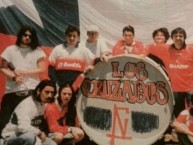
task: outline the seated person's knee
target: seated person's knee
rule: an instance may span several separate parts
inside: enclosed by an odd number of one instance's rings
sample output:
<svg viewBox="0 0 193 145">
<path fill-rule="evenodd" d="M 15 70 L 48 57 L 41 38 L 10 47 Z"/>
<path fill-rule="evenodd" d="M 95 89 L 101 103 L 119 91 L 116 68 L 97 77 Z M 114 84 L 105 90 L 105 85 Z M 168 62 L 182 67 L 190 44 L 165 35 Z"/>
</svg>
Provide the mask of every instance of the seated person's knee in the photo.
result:
<svg viewBox="0 0 193 145">
<path fill-rule="evenodd" d="M 54 141 L 58 144 L 60 144 L 62 141 L 64 137 L 65 136 L 61 133 L 55 133 L 54 137 L 53 138 Z"/>
</svg>

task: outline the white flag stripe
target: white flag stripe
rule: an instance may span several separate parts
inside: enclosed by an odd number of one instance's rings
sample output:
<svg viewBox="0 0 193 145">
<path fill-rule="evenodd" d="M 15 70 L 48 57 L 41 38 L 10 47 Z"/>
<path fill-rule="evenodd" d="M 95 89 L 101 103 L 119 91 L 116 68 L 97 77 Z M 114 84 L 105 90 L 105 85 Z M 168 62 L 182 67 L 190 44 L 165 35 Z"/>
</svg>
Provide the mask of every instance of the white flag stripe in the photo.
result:
<svg viewBox="0 0 193 145">
<path fill-rule="evenodd" d="M 152 31 L 160 27 L 167 27 L 170 32 L 177 27 L 182 27 L 186 30 L 187 34 L 187 43 L 193 43 L 193 21 L 190 19 L 193 18 L 192 8 L 193 4 L 193 0 L 186 0 L 186 4 L 183 0 L 160 0 L 118 0 L 120 1 L 114 0 L 79 0 L 80 26 L 82 34 L 82 39 L 86 39 L 86 27 L 91 24 L 95 24 L 99 26 L 101 34 L 104 38 L 106 38 L 111 45 L 115 43 L 117 39 L 122 38 L 122 28 L 129 24 L 135 27 L 135 38 L 145 43 L 153 42 L 152 35 Z M 168 43 L 172 43 L 170 39 Z"/>
<path fill-rule="evenodd" d="M 32 0 L 0 0 L 0 7 L 5 7 L 5 8 L 9 6 L 15 5 L 18 9 L 30 19 L 36 23 L 38 25 L 43 28 L 43 25 L 38 13 L 36 9 Z"/>
</svg>

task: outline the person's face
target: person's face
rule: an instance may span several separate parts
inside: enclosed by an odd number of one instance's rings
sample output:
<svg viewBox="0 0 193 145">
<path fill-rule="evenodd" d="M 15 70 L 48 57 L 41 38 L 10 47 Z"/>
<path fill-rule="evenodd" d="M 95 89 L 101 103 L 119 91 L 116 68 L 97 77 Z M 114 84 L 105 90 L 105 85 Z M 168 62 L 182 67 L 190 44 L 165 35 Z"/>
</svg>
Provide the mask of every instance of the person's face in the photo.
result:
<svg viewBox="0 0 193 145">
<path fill-rule="evenodd" d="M 166 43 L 166 39 L 164 35 L 164 33 L 159 31 L 160 32 L 156 32 L 158 33 L 154 36 L 154 42 L 157 44 L 162 44 Z"/>
<path fill-rule="evenodd" d="M 54 88 L 51 86 L 48 86 L 44 87 L 44 89 L 40 92 L 38 92 L 40 96 L 42 102 L 44 103 L 48 103 L 53 99 L 54 95 Z"/>
<path fill-rule="evenodd" d="M 90 43 L 94 43 L 97 42 L 97 37 L 98 39 L 99 33 L 97 32 L 93 32 L 91 31 L 87 33 L 88 39 L 88 40 Z"/>
<path fill-rule="evenodd" d="M 125 31 L 123 34 L 123 36 L 124 40 L 127 45 L 131 45 L 133 41 L 134 37 L 133 33 L 129 31 Z"/>
<path fill-rule="evenodd" d="M 173 35 L 172 39 L 176 49 L 180 49 L 184 46 L 185 40 L 184 35 L 181 33 L 177 33 Z"/>
<path fill-rule="evenodd" d="M 61 97 L 62 105 L 64 106 L 68 105 L 69 102 L 72 96 L 72 92 L 71 88 L 67 87 L 63 88 L 60 95 Z"/>
<path fill-rule="evenodd" d="M 26 31 L 22 36 L 21 45 L 28 46 L 31 42 L 31 35 L 32 35 L 30 31 Z"/>
<path fill-rule="evenodd" d="M 72 47 L 76 46 L 77 43 L 79 39 L 78 33 L 75 31 L 74 32 L 70 32 L 66 37 L 66 40 L 69 46 Z"/>
</svg>

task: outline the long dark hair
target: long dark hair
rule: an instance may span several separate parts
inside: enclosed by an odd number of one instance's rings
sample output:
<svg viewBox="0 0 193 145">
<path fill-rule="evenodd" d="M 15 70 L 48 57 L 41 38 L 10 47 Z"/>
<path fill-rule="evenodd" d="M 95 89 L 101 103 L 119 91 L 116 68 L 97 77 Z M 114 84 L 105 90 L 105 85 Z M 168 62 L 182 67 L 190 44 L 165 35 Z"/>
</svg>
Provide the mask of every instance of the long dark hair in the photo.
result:
<svg viewBox="0 0 193 145">
<path fill-rule="evenodd" d="M 35 29 L 34 29 L 31 27 L 26 25 L 24 26 L 20 29 L 20 30 L 17 35 L 16 45 L 19 46 L 20 46 L 22 40 L 22 36 L 24 35 L 26 31 L 29 31 L 31 34 L 31 43 L 29 45 L 32 50 L 38 49 L 36 48 L 39 46 L 40 46 L 37 35 Z"/>
<path fill-rule="evenodd" d="M 58 97 L 57 99 L 60 106 L 61 106 L 62 102 L 61 97 L 61 93 L 64 88 L 70 88 L 72 92 L 72 96 L 68 104 L 68 112 L 67 112 L 65 117 L 66 119 L 66 124 L 70 126 L 75 126 L 76 110 L 76 105 L 75 107 L 76 101 L 76 97 L 73 87 L 69 84 L 65 84 L 61 86 L 60 85 L 58 93 Z"/>
<path fill-rule="evenodd" d="M 43 102 L 42 101 L 39 94 L 38 95 L 38 91 L 41 92 L 46 86 L 50 86 L 54 88 L 54 93 L 53 98 L 50 102 L 50 103 L 53 102 L 54 102 L 54 95 L 55 97 L 57 90 L 56 92 L 56 87 L 55 83 L 50 80 L 46 79 L 44 80 L 43 80 L 38 84 L 33 92 L 32 96 L 34 100 L 35 100 L 39 102 Z"/>
</svg>

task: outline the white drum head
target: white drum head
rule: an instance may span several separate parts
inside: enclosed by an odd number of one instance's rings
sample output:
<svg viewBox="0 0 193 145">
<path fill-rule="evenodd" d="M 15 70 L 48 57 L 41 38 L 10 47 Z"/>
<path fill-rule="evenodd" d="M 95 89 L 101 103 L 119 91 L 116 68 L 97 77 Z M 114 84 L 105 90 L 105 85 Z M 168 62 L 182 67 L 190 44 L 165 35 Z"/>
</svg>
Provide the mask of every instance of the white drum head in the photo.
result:
<svg viewBox="0 0 193 145">
<path fill-rule="evenodd" d="M 77 113 L 82 127 L 91 139 L 100 145 L 149 145 L 155 142 L 166 130 L 170 122 L 173 110 L 173 96 L 168 78 L 167 76 L 160 66 L 147 58 L 143 59 L 133 55 L 126 55 L 122 56 L 111 57 L 107 63 L 103 62 L 99 63 L 95 66 L 95 70 L 88 74 L 82 84 L 80 90 L 77 103 Z"/>
</svg>

